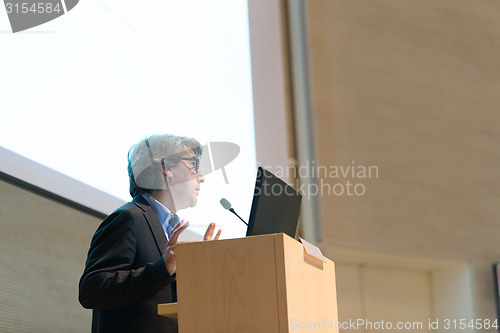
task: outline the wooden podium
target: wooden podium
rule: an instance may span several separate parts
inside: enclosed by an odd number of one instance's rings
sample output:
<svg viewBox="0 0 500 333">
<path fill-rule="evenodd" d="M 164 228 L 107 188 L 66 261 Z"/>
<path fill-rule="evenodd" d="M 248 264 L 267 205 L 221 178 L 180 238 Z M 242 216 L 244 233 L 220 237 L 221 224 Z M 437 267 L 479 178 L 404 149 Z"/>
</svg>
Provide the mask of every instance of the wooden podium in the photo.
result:
<svg viewBox="0 0 500 333">
<path fill-rule="evenodd" d="M 284 234 L 273 234 L 236 239 L 179 244 L 176 247 L 177 269 L 177 287 L 178 303 L 158 305 L 158 314 L 179 319 L 179 333 L 213 332 L 242 333 L 270 332 L 278 333 L 304 331 L 309 332 L 338 332 L 334 325 L 338 320 L 334 262 L 325 258 L 326 263 L 307 254 L 302 244 Z"/>
</svg>

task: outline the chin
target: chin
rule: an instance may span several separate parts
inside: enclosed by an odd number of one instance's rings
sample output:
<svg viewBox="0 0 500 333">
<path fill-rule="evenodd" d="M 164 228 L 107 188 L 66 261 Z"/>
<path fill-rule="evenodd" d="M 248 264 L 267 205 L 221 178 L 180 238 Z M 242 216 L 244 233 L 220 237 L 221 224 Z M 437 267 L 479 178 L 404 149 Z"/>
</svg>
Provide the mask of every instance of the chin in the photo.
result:
<svg viewBox="0 0 500 333">
<path fill-rule="evenodd" d="M 190 207 L 194 207 L 197 203 L 197 199 L 195 197 L 191 203 Z"/>
</svg>

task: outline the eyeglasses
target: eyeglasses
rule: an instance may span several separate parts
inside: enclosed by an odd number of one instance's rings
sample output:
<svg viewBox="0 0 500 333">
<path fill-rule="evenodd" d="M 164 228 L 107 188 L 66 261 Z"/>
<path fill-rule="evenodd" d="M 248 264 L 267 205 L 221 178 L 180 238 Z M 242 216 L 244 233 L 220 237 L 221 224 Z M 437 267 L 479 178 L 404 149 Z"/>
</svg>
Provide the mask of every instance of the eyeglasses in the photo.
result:
<svg viewBox="0 0 500 333">
<path fill-rule="evenodd" d="M 195 174 L 198 174 L 199 170 L 199 164 L 200 160 L 198 158 L 194 157 L 190 158 L 182 158 L 180 159 L 183 163 L 189 170 L 193 170 L 194 169 Z M 190 161 L 194 162 L 194 167 L 193 165 L 189 165 L 183 162 L 184 161 Z"/>
</svg>

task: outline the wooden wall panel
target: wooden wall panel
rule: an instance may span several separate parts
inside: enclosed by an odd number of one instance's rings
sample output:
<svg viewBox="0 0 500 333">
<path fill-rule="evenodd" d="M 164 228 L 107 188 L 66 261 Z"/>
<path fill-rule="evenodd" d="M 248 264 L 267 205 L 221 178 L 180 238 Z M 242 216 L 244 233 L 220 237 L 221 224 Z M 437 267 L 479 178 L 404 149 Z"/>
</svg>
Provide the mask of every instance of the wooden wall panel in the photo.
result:
<svg viewBox="0 0 500 333">
<path fill-rule="evenodd" d="M 91 237 L 101 220 L 64 205 L 0 180 L 0 332 L 89 332 L 91 323 L 91 311 L 83 309 L 78 301 L 78 282 L 83 269 Z"/>
<path fill-rule="evenodd" d="M 333 195 L 323 192 L 321 199 L 325 243 L 385 251 L 466 259 L 476 262 L 477 313 L 479 318 L 493 318 L 495 313 L 490 263 L 500 260 L 500 111 L 500 2 L 483 0 L 307 0 L 313 91 L 320 165 L 328 166 L 378 166 L 379 178 L 368 179 L 323 177 L 325 183 L 362 183 L 367 190 L 363 196 Z"/>
</svg>

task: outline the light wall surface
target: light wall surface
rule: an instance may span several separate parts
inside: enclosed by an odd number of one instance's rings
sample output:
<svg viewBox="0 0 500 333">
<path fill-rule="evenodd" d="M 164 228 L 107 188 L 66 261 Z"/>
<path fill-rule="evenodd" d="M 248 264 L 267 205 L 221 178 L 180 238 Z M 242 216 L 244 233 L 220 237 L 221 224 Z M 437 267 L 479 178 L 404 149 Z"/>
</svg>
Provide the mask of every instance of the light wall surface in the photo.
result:
<svg viewBox="0 0 500 333">
<path fill-rule="evenodd" d="M 335 261 L 335 251 L 328 248 L 339 247 L 458 260 L 469 263 L 473 274 L 473 304 L 476 318 L 496 318 L 494 287 L 491 264 L 500 260 L 500 178 L 498 174 L 500 159 L 500 112 L 500 2 L 479 0 L 424 0 L 420 1 L 402 0 L 307 0 L 308 34 L 310 44 L 311 70 L 319 156 L 318 164 L 329 167 L 354 167 L 357 172 L 346 177 L 331 174 L 321 177 L 326 191 L 337 183 L 362 184 L 363 195 L 322 193 L 321 200 L 324 234 L 324 250 Z M 361 167 L 377 166 L 378 175 L 358 173 Z"/>
</svg>

